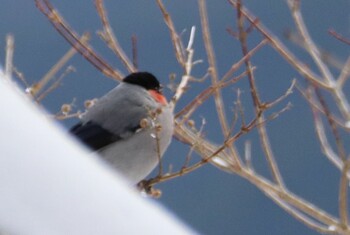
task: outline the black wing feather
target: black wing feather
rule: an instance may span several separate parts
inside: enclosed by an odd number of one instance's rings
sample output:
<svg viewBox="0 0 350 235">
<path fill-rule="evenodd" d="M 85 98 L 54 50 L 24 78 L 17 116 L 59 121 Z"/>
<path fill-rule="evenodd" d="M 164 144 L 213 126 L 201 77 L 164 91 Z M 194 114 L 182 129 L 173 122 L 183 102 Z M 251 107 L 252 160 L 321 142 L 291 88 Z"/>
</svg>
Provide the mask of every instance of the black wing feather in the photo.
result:
<svg viewBox="0 0 350 235">
<path fill-rule="evenodd" d="M 120 137 L 112 133 L 104 128 L 100 125 L 94 122 L 90 121 L 86 123 L 79 123 L 74 126 L 70 129 L 70 133 L 74 135 L 81 141 L 93 150 L 97 151 L 98 150 L 108 145 L 121 139 Z"/>
<path fill-rule="evenodd" d="M 90 148 L 95 151 L 97 151 L 106 146 L 122 139 L 123 139 L 121 136 L 114 134 L 101 126 L 97 123 L 92 121 L 90 121 L 86 123 L 79 123 L 74 126 L 70 129 L 70 133 L 77 137 L 78 139 Z M 139 124 L 138 126 L 131 128 L 129 128 L 129 131 L 134 132 L 141 127 L 140 126 Z"/>
</svg>

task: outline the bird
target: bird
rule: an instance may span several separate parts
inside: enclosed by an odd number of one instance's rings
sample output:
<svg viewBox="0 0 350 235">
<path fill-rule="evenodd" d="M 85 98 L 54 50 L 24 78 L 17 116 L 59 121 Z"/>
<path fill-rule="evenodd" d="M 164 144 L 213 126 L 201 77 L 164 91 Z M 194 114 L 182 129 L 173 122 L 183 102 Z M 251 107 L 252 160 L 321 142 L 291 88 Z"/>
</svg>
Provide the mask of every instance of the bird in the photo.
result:
<svg viewBox="0 0 350 235">
<path fill-rule="evenodd" d="M 96 101 L 81 117 L 79 122 L 70 129 L 70 133 L 93 151 L 98 153 L 104 160 L 123 175 L 131 184 L 136 184 L 146 178 L 158 164 L 161 158 L 171 142 L 174 126 L 174 121 L 173 110 L 162 93 L 162 87 L 156 77 L 152 74 L 148 72 L 136 72 L 130 74 L 124 78 L 120 84 Z"/>
</svg>

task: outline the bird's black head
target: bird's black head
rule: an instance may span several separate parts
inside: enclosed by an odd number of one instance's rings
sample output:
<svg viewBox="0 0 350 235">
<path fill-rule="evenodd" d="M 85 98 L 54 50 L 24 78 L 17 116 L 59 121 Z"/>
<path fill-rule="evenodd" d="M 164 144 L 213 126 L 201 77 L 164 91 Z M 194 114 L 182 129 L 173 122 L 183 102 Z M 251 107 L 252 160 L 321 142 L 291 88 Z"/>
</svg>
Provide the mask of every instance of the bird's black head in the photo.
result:
<svg viewBox="0 0 350 235">
<path fill-rule="evenodd" d="M 152 74 L 148 72 L 135 72 L 137 73 L 132 73 L 124 78 L 123 81 L 123 82 L 140 86 L 146 89 L 147 90 L 155 90 L 159 91 L 161 90 L 161 86 L 159 82 L 156 77 Z"/>
</svg>

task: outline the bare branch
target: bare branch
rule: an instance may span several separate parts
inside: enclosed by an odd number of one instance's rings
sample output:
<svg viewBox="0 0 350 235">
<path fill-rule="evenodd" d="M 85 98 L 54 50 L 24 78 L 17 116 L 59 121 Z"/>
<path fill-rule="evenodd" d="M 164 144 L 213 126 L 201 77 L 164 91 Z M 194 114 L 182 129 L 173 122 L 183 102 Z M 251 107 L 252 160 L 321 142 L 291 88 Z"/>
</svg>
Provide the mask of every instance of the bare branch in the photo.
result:
<svg viewBox="0 0 350 235">
<path fill-rule="evenodd" d="M 347 175 L 350 168 L 350 160 L 345 160 L 344 163 L 342 171 L 339 189 L 339 213 L 341 225 L 344 229 L 344 230 L 349 228 L 348 215 L 348 179 Z"/>
<path fill-rule="evenodd" d="M 311 109 L 313 113 L 314 119 L 315 128 L 320 144 L 322 151 L 326 156 L 338 169 L 342 169 L 343 167 L 343 163 L 342 161 L 333 150 L 327 138 L 324 128 L 324 126 L 318 112 L 317 111 L 314 107 L 315 106 L 311 106 Z M 312 103 L 315 103 L 315 98 L 312 92 L 311 87 L 308 91 L 308 96 Z"/>
<path fill-rule="evenodd" d="M 251 50 L 245 55 L 237 62 L 232 65 L 231 67 L 226 73 L 223 77 L 222 80 L 226 80 L 227 79 L 244 64 L 246 60 L 248 60 L 260 49 L 269 41 L 266 39 L 264 39 L 255 47 Z"/>
<path fill-rule="evenodd" d="M 326 226 L 312 219 L 308 216 L 303 213 L 290 205 L 276 195 L 272 193 L 267 193 L 265 194 L 269 197 L 277 204 L 287 212 L 290 214 L 298 220 L 306 225 L 312 229 L 321 233 L 330 234 L 338 234 L 338 232 L 332 229 L 331 230 L 332 226 Z"/>
<path fill-rule="evenodd" d="M 335 122 L 332 118 L 331 112 L 325 100 L 322 95 L 320 90 L 316 87 L 315 88 L 315 92 L 321 105 L 323 109 L 323 111 L 326 116 L 330 127 L 331 127 L 332 133 L 335 139 L 336 145 L 338 149 L 338 157 L 339 155 L 343 162 L 344 161 L 345 161 L 346 156 L 345 151 L 342 140 L 340 136 L 340 134 L 337 128 L 337 126 Z"/>
<path fill-rule="evenodd" d="M 338 220 L 321 209 L 299 197 L 291 192 L 287 190 L 273 184 L 257 174 L 256 172 L 246 171 L 242 171 L 237 173 L 252 183 L 264 192 L 273 193 L 280 199 L 291 205 L 297 209 L 308 215 L 316 220 L 320 221 L 328 226 L 334 226 L 336 229 L 339 228 Z"/>
<path fill-rule="evenodd" d="M 175 27 L 170 15 L 167 11 L 163 3 L 162 4 L 162 0 L 157 0 L 157 3 L 163 15 L 164 20 L 166 24 L 168 27 L 175 51 L 175 55 L 177 59 L 179 64 L 184 68 L 185 66 L 185 62 L 186 58 L 184 54 L 183 46 L 179 36 L 175 29 Z"/>
<path fill-rule="evenodd" d="M 331 35 L 340 41 L 348 45 L 350 45 L 350 39 L 346 38 L 342 35 L 338 33 L 333 29 L 330 29 L 329 32 Z"/>
<path fill-rule="evenodd" d="M 338 78 L 337 81 L 337 86 L 341 88 L 342 87 L 343 87 L 347 79 L 349 79 L 350 75 L 350 58 L 349 56 L 341 71 L 341 73 Z"/>
<path fill-rule="evenodd" d="M 209 72 L 211 76 L 212 80 L 212 84 L 214 88 L 219 81 L 219 79 L 216 64 L 214 49 L 213 48 L 210 34 L 209 29 L 209 24 L 208 20 L 205 0 L 198 0 L 199 7 L 200 11 L 202 30 L 204 43 L 208 58 L 209 68 Z M 222 96 L 219 89 L 215 89 L 214 93 L 214 97 L 222 130 L 224 134 L 224 136 L 227 136 L 228 132 L 228 126 L 225 113 L 223 99 L 222 101 Z"/>
<path fill-rule="evenodd" d="M 206 6 L 205 0 L 198 0 L 199 9 L 202 29 L 202 35 L 208 59 L 209 67 L 208 71 L 211 77 L 212 84 L 214 88 L 214 92 L 213 94 L 217 112 L 223 135 L 226 139 L 229 135 L 229 129 L 224 107 L 224 104 L 221 92 L 216 86 L 219 82 L 219 78 L 216 63 L 215 55 L 212 43 L 211 38 L 209 27 L 209 23 Z M 231 152 L 233 157 L 239 166 L 240 164 L 239 155 L 235 147 L 233 145 L 229 148 Z"/>
<path fill-rule="evenodd" d="M 95 67 L 108 77 L 115 79 L 120 81 L 124 77 L 121 72 L 116 69 L 112 68 L 102 57 L 96 54 L 92 47 L 85 43 L 80 41 L 79 37 L 75 31 L 70 28 L 63 18 L 53 7 L 48 0 L 35 0 L 36 5 L 41 12 L 48 18 L 55 28 L 74 48 Z"/>
<path fill-rule="evenodd" d="M 188 120 L 195 110 L 209 98 L 210 98 L 214 91 L 215 91 L 215 87 L 212 85 L 200 93 L 196 98 L 191 101 L 181 110 L 175 115 L 175 118 L 178 118 L 184 115 L 185 115 L 182 120 L 182 123 Z M 217 89 L 221 89 L 235 83 L 243 78 L 247 75 L 246 71 L 244 72 L 238 76 L 231 79 L 227 81 L 222 80 L 216 85 Z"/>
<path fill-rule="evenodd" d="M 4 74 L 6 79 L 10 80 L 12 79 L 13 67 L 13 62 L 14 44 L 14 39 L 13 35 L 9 34 L 6 37 L 6 50 L 5 67 L 5 74 Z"/>
<path fill-rule="evenodd" d="M 103 0 L 95 0 L 95 5 L 103 26 L 103 30 L 104 30 L 102 34 L 104 39 L 111 50 L 117 55 L 121 62 L 122 62 L 129 72 L 136 72 L 136 69 L 132 62 L 129 59 L 120 45 L 109 23 L 107 13 L 104 6 Z"/>
<path fill-rule="evenodd" d="M 249 170 L 253 170 L 253 168 L 251 158 L 251 141 L 246 141 L 245 144 L 245 149 L 244 153 L 246 166 Z"/>
<path fill-rule="evenodd" d="M 312 57 L 315 62 L 320 70 L 322 74 L 324 79 L 326 79 L 326 80 L 330 86 L 333 86 L 334 79 L 333 76 L 327 67 L 323 62 L 321 59 L 320 53 L 317 47 L 311 38 L 303 20 L 303 18 L 300 11 L 300 1 L 296 0 L 288 0 L 287 2 L 290 9 L 298 30 L 303 39 L 303 41 L 307 50 Z"/>
<path fill-rule="evenodd" d="M 262 147 L 264 152 L 271 171 L 273 177 L 276 182 L 282 187 L 284 187 L 284 183 L 273 153 L 270 143 L 265 125 L 258 125 L 258 131 L 261 142 Z M 265 108 L 260 99 L 258 91 L 252 69 L 252 65 L 248 56 L 245 62 L 246 68 L 250 89 L 251 94 L 256 114 L 258 118 L 258 122 L 260 123 L 264 122 L 264 117 L 263 112 Z M 243 57 L 249 53 L 247 42 L 247 34 L 244 28 L 244 20 L 243 15 L 241 9 L 241 4 L 240 0 L 237 0 L 237 14 L 238 20 L 237 20 L 239 35 L 239 40 L 241 45 Z"/>
<path fill-rule="evenodd" d="M 242 14 L 246 17 L 249 22 L 254 23 L 256 28 L 263 36 L 267 38 L 274 49 L 281 54 L 281 56 L 285 58 L 298 72 L 308 79 L 309 79 L 316 84 L 326 89 L 330 88 L 328 84 L 322 81 L 320 77 L 312 71 L 308 67 L 295 57 L 295 55 L 274 35 L 259 21 L 255 20 L 258 19 L 247 9 L 243 6 L 241 6 L 240 10 Z M 237 8 L 238 4 L 236 0 L 228 0 L 233 7 Z"/>
<path fill-rule="evenodd" d="M 66 76 L 70 73 L 75 71 L 74 67 L 70 66 L 67 67 L 67 68 L 55 82 L 49 87 L 39 95 L 36 99 L 37 102 L 39 103 L 50 93 L 54 90 L 58 88 L 61 84 L 61 82 L 65 76 Z"/>
<path fill-rule="evenodd" d="M 293 93 L 294 88 L 296 84 L 296 79 L 293 79 L 291 84 L 290 86 L 284 94 L 272 102 L 270 102 L 267 104 L 266 105 L 268 108 L 274 106 L 279 103 L 286 98 L 291 94 Z"/>
<path fill-rule="evenodd" d="M 76 51 L 74 47 L 73 47 L 66 53 L 65 53 L 63 57 L 46 73 L 42 79 L 31 87 L 29 89 L 30 94 L 34 97 L 37 96 L 48 83 L 51 79 L 53 79 L 57 72 L 75 55 Z M 85 33 L 81 38 L 80 40 L 83 44 L 89 40 L 89 34 Z"/>
<path fill-rule="evenodd" d="M 336 103 L 340 110 L 344 118 L 348 121 L 350 121 L 350 106 L 341 88 L 336 86 L 335 79 L 328 68 L 323 62 L 321 58 L 320 53 L 318 49 L 310 36 L 308 31 L 303 20 L 300 10 L 300 2 L 296 0 L 288 0 L 287 2 L 290 9 L 298 30 L 302 37 L 306 48 L 312 58 L 318 67 L 323 77 L 323 79 L 329 86 L 332 91 L 334 99 L 336 99 Z"/>
<path fill-rule="evenodd" d="M 132 35 L 131 39 L 132 43 L 132 61 L 133 65 L 137 71 L 138 68 L 138 56 L 137 43 L 137 39 L 136 35 Z"/>
<path fill-rule="evenodd" d="M 183 75 L 180 83 L 177 88 L 175 93 L 171 100 L 171 105 L 173 110 L 174 109 L 177 102 L 181 97 L 183 94 L 191 76 L 191 72 L 193 64 L 193 57 L 194 51 L 192 47 L 193 45 L 195 35 L 195 31 L 196 27 L 192 26 L 189 41 L 186 50 L 187 53 L 185 57 L 186 58 L 185 67 L 185 71 Z"/>
</svg>

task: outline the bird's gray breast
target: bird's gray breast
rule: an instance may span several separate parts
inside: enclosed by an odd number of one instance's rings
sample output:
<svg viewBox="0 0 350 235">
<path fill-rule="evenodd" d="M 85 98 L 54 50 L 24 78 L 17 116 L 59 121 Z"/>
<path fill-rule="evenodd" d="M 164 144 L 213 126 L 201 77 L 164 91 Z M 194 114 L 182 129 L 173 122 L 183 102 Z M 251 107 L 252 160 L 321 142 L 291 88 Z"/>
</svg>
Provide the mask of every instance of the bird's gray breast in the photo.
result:
<svg viewBox="0 0 350 235">
<path fill-rule="evenodd" d="M 114 134 L 123 138 L 105 147 L 99 151 L 101 156 L 109 162 L 132 182 L 135 183 L 143 179 L 154 169 L 170 143 L 173 132 L 173 113 L 171 109 L 168 105 L 161 105 L 154 100 L 145 89 L 139 87 L 134 85 L 122 83 L 103 97 L 98 100 L 95 105 L 88 110 L 86 114 L 82 117 L 82 121 L 93 121 L 97 123 Z M 135 126 L 141 127 L 135 131 Z M 143 120 L 145 125 L 140 125 Z"/>
</svg>

